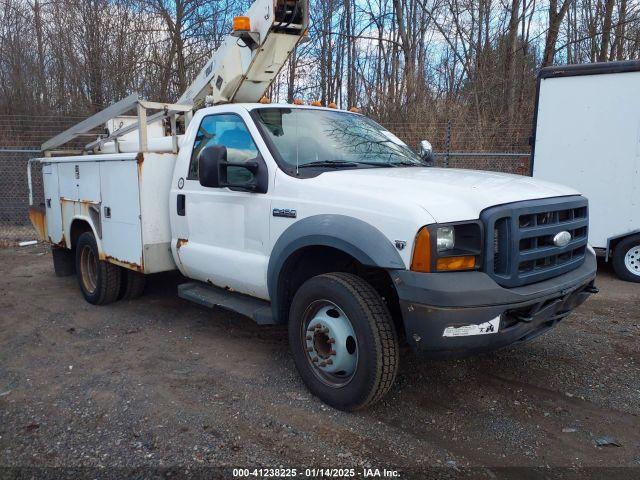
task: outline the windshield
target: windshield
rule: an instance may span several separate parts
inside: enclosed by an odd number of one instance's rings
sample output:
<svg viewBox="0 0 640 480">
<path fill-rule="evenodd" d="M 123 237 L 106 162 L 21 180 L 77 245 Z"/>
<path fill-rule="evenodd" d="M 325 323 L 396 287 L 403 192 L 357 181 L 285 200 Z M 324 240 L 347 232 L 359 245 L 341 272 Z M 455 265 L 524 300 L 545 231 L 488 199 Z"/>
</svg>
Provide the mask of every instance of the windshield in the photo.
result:
<svg viewBox="0 0 640 480">
<path fill-rule="evenodd" d="M 256 120 L 273 144 L 281 161 L 291 170 L 296 171 L 307 168 L 341 168 L 411 166 L 424 166 L 419 157 L 403 142 L 383 127 L 364 116 L 338 111 L 296 108 L 261 108 L 254 111 Z"/>
</svg>

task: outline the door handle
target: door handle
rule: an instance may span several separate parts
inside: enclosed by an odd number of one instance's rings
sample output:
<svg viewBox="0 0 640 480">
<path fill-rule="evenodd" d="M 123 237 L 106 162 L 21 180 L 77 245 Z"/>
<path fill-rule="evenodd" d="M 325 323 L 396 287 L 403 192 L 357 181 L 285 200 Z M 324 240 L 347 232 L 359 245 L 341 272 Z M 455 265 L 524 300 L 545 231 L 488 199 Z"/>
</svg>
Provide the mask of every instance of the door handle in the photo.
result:
<svg viewBox="0 0 640 480">
<path fill-rule="evenodd" d="M 177 197 L 177 215 L 180 216 L 185 216 L 186 202 L 185 195 L 183 194 L 178 194 Z"/>
</svg>

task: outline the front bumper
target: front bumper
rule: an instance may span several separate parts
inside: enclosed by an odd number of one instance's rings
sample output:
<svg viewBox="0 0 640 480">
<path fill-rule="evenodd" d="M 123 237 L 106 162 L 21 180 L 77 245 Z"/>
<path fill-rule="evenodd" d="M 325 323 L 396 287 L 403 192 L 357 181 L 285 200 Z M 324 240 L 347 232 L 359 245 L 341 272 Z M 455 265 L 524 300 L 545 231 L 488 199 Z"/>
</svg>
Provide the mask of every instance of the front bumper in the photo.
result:
<svg viewBox="0 0 640 480">
<path fill-rule="evenodd" d="M 417 352 L 436 358 L 459 357 L 495 349 L 530 340 L 550 329 L 597 290 L 593 285 L 597 269 L 596 257 L 592 251 L 588 250 L 583 264 L 575 270 L 545 281 L 510 289 L 501 287 L 487 275 L 481 272 L 419 273 L 404 270 L 390 271 L 399 298 L 407 340 Z"/>
</svg>

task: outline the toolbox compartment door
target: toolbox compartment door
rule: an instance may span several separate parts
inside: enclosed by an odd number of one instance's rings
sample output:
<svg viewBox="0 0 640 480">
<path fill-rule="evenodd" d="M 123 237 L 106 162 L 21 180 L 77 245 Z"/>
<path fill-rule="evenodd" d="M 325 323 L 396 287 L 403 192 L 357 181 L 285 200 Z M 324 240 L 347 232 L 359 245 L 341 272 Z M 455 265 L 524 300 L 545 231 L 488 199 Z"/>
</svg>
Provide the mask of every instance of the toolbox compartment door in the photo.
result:
<svg viewBox="0 0 640 480">
<path fill-rule="evenodd" d="M 143 261 L 140 212 L 138 173 L 137 164 L 135 160 L 125 161 L 104 161 L 98 163 L 100 170 L 99 174 L 101 195 L 102 248 L 108 260 L 132 269 L 143 271 Z"/>
<path fill-rule="evenodd" d="M 55 164 L 43 164 L 42 168 L 46 221 L 48 237 L 51 242 L 57 244 L 61 242 L 63 238 L 62 215 L 60 202 L 58 169 L 59 165 Z"/>
</svg>

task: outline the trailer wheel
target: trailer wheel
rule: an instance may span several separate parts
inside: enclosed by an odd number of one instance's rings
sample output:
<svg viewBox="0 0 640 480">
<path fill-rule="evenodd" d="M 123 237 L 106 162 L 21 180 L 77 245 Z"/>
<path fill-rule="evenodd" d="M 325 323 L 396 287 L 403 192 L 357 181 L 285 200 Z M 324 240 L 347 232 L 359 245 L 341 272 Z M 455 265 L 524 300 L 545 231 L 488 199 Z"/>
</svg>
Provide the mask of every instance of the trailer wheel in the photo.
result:
<svg viewBox="0 0 640 480">
<path fill-rule="evenodd" d="M 94 235 L 90 232 L 86 232 L 81 234 L 77 241 L 76 250 L 76 269 L 80 288 L 85 299 L 90 303 L 97 305 L 107 304 L 117 300 L 121 284 L 121 268 L 108 262 L 99 260 L 99 254 L 96 241 Z"/>
<path fill-rule="evenodd" d="M 615 247 L 613 259 L 613 267 L 618 277 L 624 280 L 634 282 L 640 282 L 640 235 L 632 235 L 620 241 Z"/>
<path fill-rule="evenodd" d="M 338 409 L 351 411 L 366 407 L 380 400 L 392 386 L 398 369 L 398 343 L 397 334 L 389 310 L 373 287 L 358 276 L 346 273 L 331 273 L 313 277 L 304 283 L 295 294 L 290 310 L 289 325 L 289 340 L 296 366 L 303 380 L 311 392 L 326 403 Z"/>
<path fill-rule="evenodd" d="M 121 272 L 122 280 L 118 299 L 130 300 L 138 298 L 143 295 L 146 282 L 146 276 L 143 274 L 123 267 Z"/>
</svg>

